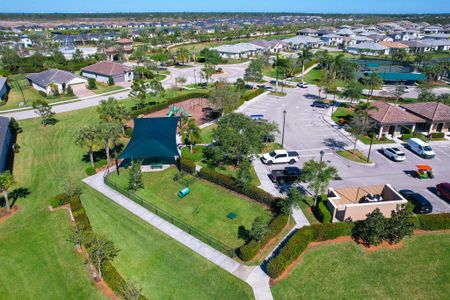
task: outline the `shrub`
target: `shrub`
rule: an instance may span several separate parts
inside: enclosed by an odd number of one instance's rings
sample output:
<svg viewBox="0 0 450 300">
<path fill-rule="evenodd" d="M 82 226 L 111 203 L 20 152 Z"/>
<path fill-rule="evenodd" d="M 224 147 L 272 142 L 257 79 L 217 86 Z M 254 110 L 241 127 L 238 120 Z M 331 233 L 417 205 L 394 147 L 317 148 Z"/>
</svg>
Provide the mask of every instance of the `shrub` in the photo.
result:
<svg viewBox="0 0 450 300">
<path fill-rule="evenodd" d="M 411 134 L 403 134 L 402 136 L 402 140 L 405 141 L 406 141 L 413 137 L 413 135 Z"/>
<path fill-rule="evenodd" d="M 180 168 L 181 170 L 191 174 L 194 174 L 196 170 L 196 166 L 194 162 L 191 161 L 184 158 L 181 158 L 180 161 Z"/>
<path fill-rule="evenodd" d="M 322 223 L 330 223 L 331 221 L 331 214 L 326 206 L 325 201 L 319 201 L 316 207 L 313 207 L 313 213 L 318 220 Z"/>
<path fill-rule="evenodd" d="M 342 236 L 350 236 L 352 232 L 353 226 L 354 228 L 354 223 L 348 222 L 342 222 L 338 223 L 317 224 L 311 225 L 314 235 L 316 241 L 322 241 L 335 239 Z"/>
<path fill-rule="evenodd" d="M 122 286 L 124 285 L 125 281 L 112 264 L 108 261 L 103 264 L 102 269 L 102 276 L 105 281 L 107 284 L 113 291 L 118 292 L 120 291 Z"/>
<path fill-rule="evenodd" d="M 415 224 L 417 229 L 428 230 L 437 230 L 450 229 L 450 213 L 445 213 L 441 214 L 419 215 L 416 216 L 416 220 Z"/>
<path fill-rule="evenodd" d="M 94 165 L 96 169 L 101 168 L 107 164 L 107 163 L 106 159 L 101 159 L 103 160 L 100 160 L 94 163 Z"/>
<path fill-rule="evenodd" d="M 108 85 L 110 86 L 114 85 L 114 81 L 113 77 L 110 76 L 108 79 Z"/>
<path fill-rule="evenodd" d="M 55 196 L 50 199 L 50 205 L 54 208 L 58 207 L 65 204 L 69 203 L 70 199 L 66 193 L 62 193 Z"/>
<path fill-rule="evenodd" d="M 47 94 L 45 92 L 41 91 L 37 92 L 43 97 L 47 97 Z"/>
<path fill-rule="evenodd" d="M 260 95 L 265 92 L 265 90 L 261 88 L 249 92 L 245 92 L 240 96 L 241 102 L 243 102 L 248 101 Z"/>
<path fill-rule="evenodd" d="M 238 256 L 244 261 L 249 261 L 255 257 L 258 253 L 261 248 L 261 243 L 257 242 L 257 241 L 252 239 L 252 240 L 239 248 L 237 252 Z"/>
<path fill-rule="evenodd" d="M 440 139 L 445 138 L 445 133 L 441 132 L 435 132 L 431 133 L 432 140 L 433 139 Z"/>
<path fill-rule="evenodd" d="M 95 89 L 97 88 L 96 84 L 96 80 L 93 78 L 88 78 L 88 84 L 87 88 L 91 90 Z"/>
<path fill-rule="evenodd" d="M 70 96 L 74 96 L 74 94 L 73 90 L 71 86 L 68 86 L 66 90 L 66 95 L 72 97 Z"/>
<path fill-rule="evenodd" d="M 96 171 L 94 167 L 90 166 L 85 169 L 85 173 L 89 176 L 95 175 L 96 173 Z"/>
<path fill-rule="evenodd" d="M 22 133 L 23 131 L 22 127 L 19 124 L 15 118 L 11 118 L 10 121 L 9 126 L 10 130 L 16 134 Z"/>
</svg>

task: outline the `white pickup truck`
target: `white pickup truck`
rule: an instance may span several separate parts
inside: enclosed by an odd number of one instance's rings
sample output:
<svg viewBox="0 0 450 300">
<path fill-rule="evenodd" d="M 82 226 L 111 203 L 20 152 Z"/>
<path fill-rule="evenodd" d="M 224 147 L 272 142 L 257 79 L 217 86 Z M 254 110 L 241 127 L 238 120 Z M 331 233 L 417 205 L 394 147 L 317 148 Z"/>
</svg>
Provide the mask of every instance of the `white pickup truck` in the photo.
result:
<svg viewBox="0 0 450 300">
<path fill-rule="evenodd" d="M 265 164 L 269 165 L 273 164 L 277 164 L 286 163 L 293 164 L 299 160 L 299 156 L 298 152 L 294 151 L 278 150 L 274 150 L 274 151 L 262 155 L 261 157 L 261 161 Z"/>
</svg>

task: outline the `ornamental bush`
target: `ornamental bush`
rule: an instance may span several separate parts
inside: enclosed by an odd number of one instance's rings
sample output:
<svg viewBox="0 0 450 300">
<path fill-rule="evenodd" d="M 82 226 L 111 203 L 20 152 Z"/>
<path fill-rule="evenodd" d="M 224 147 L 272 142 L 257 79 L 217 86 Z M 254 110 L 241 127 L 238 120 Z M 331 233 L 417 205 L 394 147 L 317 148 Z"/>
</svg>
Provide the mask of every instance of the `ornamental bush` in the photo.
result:
<svg viewBox="0 0 450 300">
<path fill-rule="evenodd" d="M 445 137 L 445 133 L 441 132 L 435 132 L 431 133 L 432 140 L 433 139 L 441 139 Z"/>
<path fill-rule="evenodd" d="M 426 230 L 437 230 L 450 229 L 450 213 L 445 213 L 441 214 L 431 214 L 425 215 L 423 214 L 415 216 L 416 220 L 415 224 L 417 229 Z"/>
<path fill-rule="evenodd" d="M 317 206 L 312 209 L 314 216 L 322 223 L 330 223 L 331 221 L 331 214 L 327 207 L 326 206 L 325 201 L 321 200 L 317 203 Z"/>
<path fill-rule="evenodd" d="M 54 208 L 58 207 L 65 204 L 69 203 L 70 199 L 66 193 L 62 193 L 55 196 L 50 199 L 50 205 Z"/>
<path fill-rule="evenodd" d="M 85 169 L 85 173 L 89 176 L 92 176 L 96 174 L 96 169 L 94 167 L 90 166 L 89 166 Z"/>
</svg>

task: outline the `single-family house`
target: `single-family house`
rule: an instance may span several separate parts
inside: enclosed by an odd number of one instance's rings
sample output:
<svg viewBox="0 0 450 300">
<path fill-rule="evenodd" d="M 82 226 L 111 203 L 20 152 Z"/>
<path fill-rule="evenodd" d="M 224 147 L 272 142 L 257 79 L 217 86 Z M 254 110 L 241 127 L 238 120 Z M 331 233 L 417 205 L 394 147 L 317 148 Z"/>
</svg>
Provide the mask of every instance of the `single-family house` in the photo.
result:
<svg viewBox="0 0 450 300">
<path fill-rule="evenodd" d="M 370 56 L 372 56 L 389 55 L 389 48 L 385 46 L 378 43 L 369 42 L 365 42 L 365 43 L 356 44 L 348 47 L 347 52 L 354 54 L 362 54 Z"/>
<path fill-rule="evenodd" d="M 344 29 L 341 29 L 336 32 L 334 32 L 338 35 L 346 37 L 350 37 L 351 38 L 356 36 L 355 31 L 354 33 L 351 29 L 347 28 L 342 28 Z"/>
<path fill-rule="evenodd" d="M 300 49 L 306 47 L 313 48 L 317 48 L 325 43 L 321 40 L 321 39 L 313 37 L 307 36 L 296 36 L 291 38 L 285 39 L 283 41 L 289 44 L 291 49 Z"/>
<path fill-rule="evenodd" d="M 288 44 L 282 41 L 276 40 L 257 40 L 253 41 L 250 41 L 251 44 L 264 48 L 262 52 L 278 53 L 288 46 Z"/>
<path fill-rule="evenodd" d="M 396 137 L 402 135 L 405 128 L 408 128 L 408 131 L 413 132 L 418 124 L 425 123 L 424 119 L 418 116 L 413 114 L 398 106 L 384 102 L 374 102 L 373 105 L 376 109 L 369 111 L 369 119 L 374 123 L 378 133 L 377 136 L 378 140 L 384 136 Z"/>
<path fill-rule="evenodd" d="M 10 128 L 10 119 L 7 117 L 0 116 L 0 172 L 2 172 L 6 170 L 7 164 L 9 154 L 11 151 L 12 136 Z"/>
<path fill-rule="evenodd" d="M 6 97 L 8 92 L 8 88 L 7 79 L 6 77 L 0 77 L 0 100 L 2 100 L 3 101 Z"/>
<path fill-rule="evenodd" d="M 303 29 L 299 30 L 297 34 L 299 35 L 306 36 L 318 36 L 318 31 L 314 29 L 308 28 Z"/>
<path fill-rule="evenodd" d="M 320 38 L 324 43 L 326 45 L 333 46 L 337 46 L 342 44 L 343 42 L 343 37 L 339 35 L 331 33 L 332 34 L 326 34 L 321 36 Z"/>
<path fill-rule="evenodd" d="M 122 38 L 117 40 L 118 47 L 123 56 L 122 59 L 127 60 L 132 53 L 133 51 L 133 41 L 129 39 L 125 38 Z"/>
<path fill-rule="evenodd" d="M 425 122 L 417 126 L 417 130 L 422 132 L 426 132 L 429 134 L 433 132 L 442 132 L 446 133 L 450 132 L 450 106 L 437 102 L 424 102 L 423 103 L 419 103 L 405 104 L 400 106 L 409 113 L 410 113 L 425 120 Z"/>
<path fill-rule="evenodd" d="M 428 46 L 431 50 L 432 51 L 446 51 L 450 50 L 450 40 L 446 39 L 447 40 L 441 39 L 424 39 L 420 40 L 421 43 Z"/>
<path fill-rule="evenodd" d="M 219 46 L 211 49 L 217 51 L 221 57 L 226 58 L 236 59 L 245 58 L 251 57 L 263 52 L 265 48 L 251 43 L 237 43 L 239 44 L 229 45 L 228 44 Z"/>
<path fill-rule="evenodd" d="M 328 199 L 325 204 L 330 211 L 332 216 L 332 222 L 347 221 L 357 221 L 366 219 L 366 215 L 378 208 L 385 217 L 391 217 L 391 212 L 399 206 L 406 205 L 408 201 L 401 196 L 390 184 L 380 184 L 382 185 L 377 185 L 358 187 L 329 188 L 328 195 Z"/>
<path fill-rule="evenodd" d="M 409 47 L 408 46 L 404 44 L 399 42 L 394 42 L 382 41 L 377 44 L 379 44 L 387 47 L 393 51 L 402 50 L 409 51 Z"/>
<path fill-rule="evenodd" d="M 134 73 L 132 68 L 123 64 L 115 62 L 107 61 L 102 61 L 83 68 L 81 70 L 81 75 L 88 78 L 93 78 L 100 82 L 107 83 L 109 82 L 109 78 L 113 79 L 114 83 L 132 81 L 134 77 Z"/>
<path fill-rule="evenodd" d="M 31 74 L 26 77 L 33 88 L 39 91 L 41 91 L 48 95 L 55 92 L 52 88 L 52 86 L 56 87 L 59 94 L 63 94 L 70 85 L 73 89 L 76 86 L 85 86 L 87 81 L 86 79 L 67 71 L 55 69 L 50 69 L 39 73 L 35 73 Z"/>
<path fill-rule="evenodd" d="M 410 54 L 411 53 L 431 52 L 431 49 L 429 45 L 424 43 L 420 40 L 411 40 L 409 41 L 401 41 L 400 43 L 404 44 L 404 45 L 408 46 Z"/>
</svg>

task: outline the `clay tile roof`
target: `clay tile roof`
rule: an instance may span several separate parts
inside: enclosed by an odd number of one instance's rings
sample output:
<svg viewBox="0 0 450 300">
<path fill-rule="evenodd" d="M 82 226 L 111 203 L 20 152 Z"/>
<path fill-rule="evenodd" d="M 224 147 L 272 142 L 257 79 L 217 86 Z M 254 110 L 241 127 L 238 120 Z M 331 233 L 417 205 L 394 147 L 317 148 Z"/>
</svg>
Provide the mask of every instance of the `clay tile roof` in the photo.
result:
<svg viewBox="0 0 450 300">
<path fill-rule="evenodd" d="M 105 51 L 107 53 L 115 53 L 118 51 L 113 47 L 108 47 L 110 48 L 106 48 Z"/>
<path fill-rule="evenodd" d="M 378 108 L 378 110 L 373 110 L 369 112 L 370 118 L 381 125 L 396 125 L 416 123 L 421 123 L 425 122 L 425 120 L 413 114 L 408 112 L 401 108 L 397 106 L 383 102 L 375 102 L 372 104 Z"/>
<path fill-rule="evenodd" d="M 120 38 L 122 39 L 117 40 L 117 43 L 122 44 L 131 44 L 134 42 L 129 39 L 125 38 Z"/>
<path fill-rule="evenodd" d="M 117 75 L 132 71 L 132 68 L 122 64 L 108 61 L 102 61 L 86 67 L 81 69 L 83 71 L 94 73 L 96 74 L 110 76 Z"/>
<path fill-rule="evenodd" d="M 424 103 L 418 103 L 408 104 L 402 105 L 403 108 L 412 113 L 430 121 L 438 121 L 445 122 L 450 121 L 450 106 L 441 103 L 435 102 L 426 102 Z"/>
<path fill-rule="evenodd" d="M 378 43 L 382 45 L 383 45 L 389 48 L 400 49 L 404 49 L 409 48 L 408 46 L 399 42 L 392 42 L 386 41 L 382 41 Z"/>
</svg>

